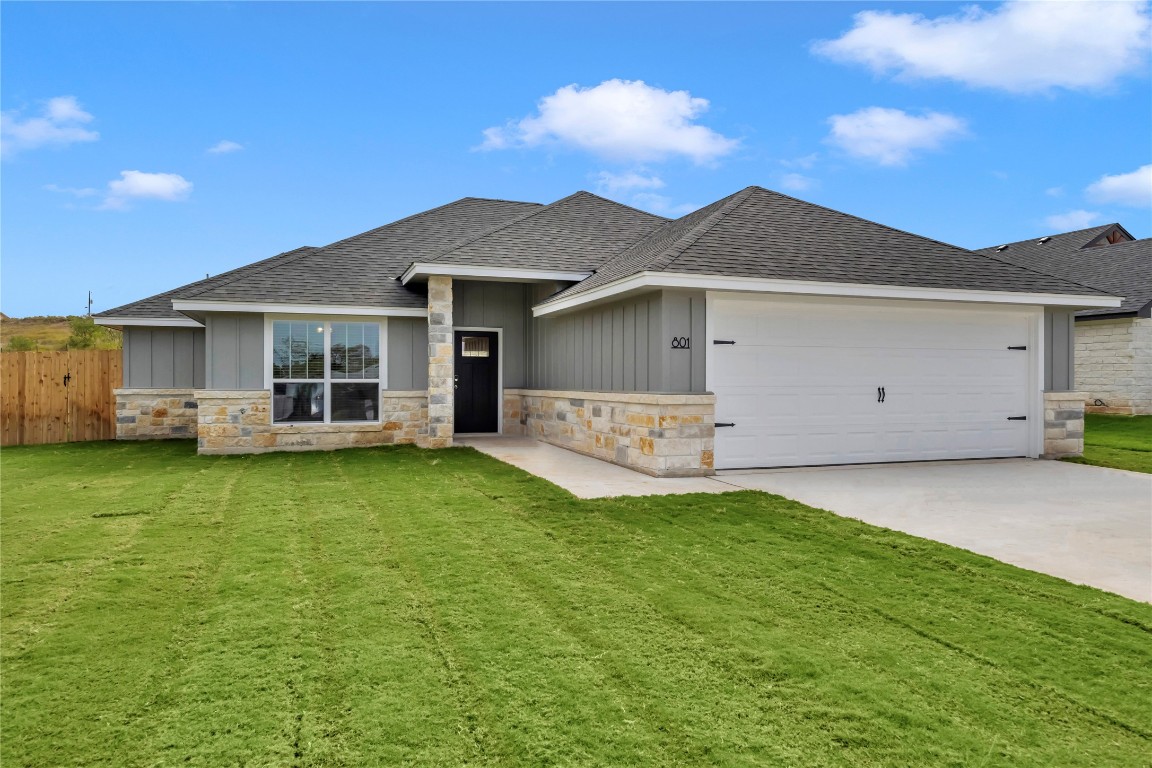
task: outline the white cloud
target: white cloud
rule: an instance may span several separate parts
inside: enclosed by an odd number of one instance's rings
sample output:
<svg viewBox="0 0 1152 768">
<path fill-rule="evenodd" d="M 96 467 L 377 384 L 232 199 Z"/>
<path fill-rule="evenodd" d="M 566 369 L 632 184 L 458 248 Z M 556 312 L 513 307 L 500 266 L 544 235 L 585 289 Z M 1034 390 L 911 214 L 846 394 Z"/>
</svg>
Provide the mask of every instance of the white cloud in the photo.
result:
<svg viewBox="0 0 1152 768">
<path fill-rule="evenodd" d="M 1105 175 L 1085 189 L 1088 199 L 1098 203 L 1112 203 L 1135 207 L 1152 207 L 1152 163 L 1125 174 Z"/>
<path fill-rule="evenodd" d="M 816 179 L 797 173 L 789 173 L 783 175 L 780 179 L 779 184 L 780 188 L 789 191 L 803 192 L 814 188 L 818 183 Z"/>
<path fill-rule="evenodd" d="M 133 170 L 121 171 L 121 178 L 109 181 L 107 195 L 100 208 L 108 210 L 126 210 L 133 199 L 153 199 L 169 201 L 181 201 L 187 199 L 194 185 L 179 174 L 163 173 L 150 173 Z"/>
<path fill-rule="evenodd" d="M 38 117 L 21 118 L 18 111 L 0 112 L 0 156 L 10 156 L 20 151 L 47 146 L 66 146 L 73 143 L 95 141 L 100 134 L 82 127 L 94 119 L 92 115 L 82 109 L 75 98 L 70 95 L 48 99 Z"/>
<path fill-rule="evenodd" d="M 819 153 L 811 153 L 811 154 L 796 158 L 780 160 L 780 164 L 784 167 L 806 169 L 811 169 L 815 164 L 819 158 Z"/>
<path fill-rule="evenodd" d="M 966 124 L 961 118 L 944 113 L 928 112 L 921 116 L 912 115 L 898 109 L 869 107 L 847 115 L 834 115 L 828 119 L 832 129 L 828 141 L 854 156 L 890 166 L 905 165 L 915 152 L 938 149 L 943 143 L 966 133 Z"/>
<path fill-rule="evenodd" d="M 54 184 L 47 184 L 42 187 L 46 190 L 59 193 L 68 194 L 77 197 L 90 197 L 99 194 L 99 190 L 92 188 L 83 188 L 65 187 Z"/>
<path fill-rule="evenodd" d="M 242 150 L 245 148 L 242 144 L 229 140 L 222 140 L 205 151 L 209 154 L 226 154 Z"/>
<path fill-rule="evenodd" d="M 664 181 L 655 175 L 647 175 L 634 171 L 630 171 L 618 174 L 607 171 L 600 171 L 596 177 L 598 189 L 602 190 L 608 193 L 640 189 L 659 189 L 665 186 Z"/>
<path fill-rule="evenodd" d="M 538 113 L 483 132 L 485 142 L 478 148 L 488 150 L 558 144 L 580 149 L 602 157 L 621 161 L 648 162 L 681 155 L 701 164 L 712 162 L 736 149 L 739 142 L 693 122 L 709 109 L 709 102 L 684 91 L 666 91 L 639 81 L 612 79 L 593 87 L 583 88 L 575 84 L 566 86 L 541 99 L 537 106 Z"/>
<path fill-rule="evenodd" d="M 1056 186 L 1045 189 L 1045 195 L 1052 197 L 1062 197 L 1065 192 L 1064 188 L 1061 186 Z"/>
<path fill-rule="evenodd" d="M 1007 2 L 989 11 L 973 4 L 956 15 L 927 18 L 919 14 L 868 10 L 855 15 L 853 28 L 836 40 L 817 42 L 813 51 L 838 61 L 863 64 L 878 73 L 894 72 L 906 78 L 945 78 L 972 86 L 1018 92 L 1042 91 L 1057 87 L 1068 89 L 1096 89 L 1106 87 L 1126 73 L 1144 71 L 1152 41 L 1152 26 L 1147 2 Z"/>
<path fill-rule="evenodd" d="M 1099 213 L 1082 210 L 1073 210 L 1062 214 L 1051 215 L 1045 219 L 1046 226 L 1055 231 L 1070 231 L 1088 228 L 1100 221 L 1101 217 Z"/>
<path fill-rule="evenodd" d="M 668 218 L 677 218 L 699 209 L 699 205 L 691 203 L 673 204 L 669 197 L 653 193 L 639 193 L 632 196 L 632 203 L 637 207 Z"/>
</svg>

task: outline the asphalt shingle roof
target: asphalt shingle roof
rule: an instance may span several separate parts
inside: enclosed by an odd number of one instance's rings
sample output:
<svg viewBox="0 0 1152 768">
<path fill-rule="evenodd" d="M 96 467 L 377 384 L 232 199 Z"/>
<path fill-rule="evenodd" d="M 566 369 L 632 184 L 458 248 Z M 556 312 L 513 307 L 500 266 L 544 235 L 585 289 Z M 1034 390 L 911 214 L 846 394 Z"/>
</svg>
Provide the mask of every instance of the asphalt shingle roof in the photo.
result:
<svg viewBox="0 0 1152 768">
<path fill-rule="evenodd" d="M 590 272 L 622 249 L 653 231 L 668 219 L 629 207 L 584 191 L 580 191 L 558 201 L 535 210 L 469 240 L 455 245 L 431 259 L 421 261 L 480 266 L 492 266 L 561 271 Z"/>
<path fill-rule="evenodd" d="M 261 270 L 270 268 L 295 259 L 317 249 L 311 247 L 301 247 L 260 261 L 201 280 L 131 303 L 97 313 L 96 317 L 116 317 L 152 319 L 161 318 L 187 319 L 185 315 L 178 312 L 172 308 L 172 299 L 182 297 L 245 277 Z"/>
<path fill-rule="evenodd" d="M 1146 239 L 1084 247 L 1118 224 L 1100 226 L 1051 236 L 1043 243 L 1037 238 L 1010 243 L 1000 251 L 1001 246 L 984 248 L 977 251 L 1034 270 L 1077 281 L 1124 298 L 1120 308 L 1090 309 L 1077 312 L 1078 316 L 1133 314 L 1147 316 L 1152 308 L 1152 239 Z"/>
<path fill-rule="evenodd" d="M 539 204 L 472 198 L 465 198 L 318 249 L 306 256 L 185 297 L 213 301 L 241 301 L 328 305 L 423 308 L 427 302 L 422 292 L 401 285 L 396 279 L 410 263 L 426 259 L 461 241 L 539 208 Z"/>
<path fill-rule="evenodd" d="M 691 274 L 952 289 L 1091 295 L 1104 293 L 1075 281 L 1026 269 L 1011 263 L 892 228 L 757 187 L 751 187 L 675 221 L 669 222 L 606 263 L 590 278 L 552 297 L 549 301 L 580 294 L 618 279 L 647 270 Z"/>
</svg>

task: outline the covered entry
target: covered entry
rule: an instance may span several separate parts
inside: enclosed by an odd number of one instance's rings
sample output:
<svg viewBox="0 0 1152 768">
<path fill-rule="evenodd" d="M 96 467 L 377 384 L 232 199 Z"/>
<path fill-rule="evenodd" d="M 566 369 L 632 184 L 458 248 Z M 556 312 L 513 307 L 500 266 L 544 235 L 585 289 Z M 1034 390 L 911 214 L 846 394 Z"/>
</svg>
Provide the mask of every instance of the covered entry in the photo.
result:
<svg viewBox="0 0 1152 768">
<path fill-rule="evenodd" d="M 957 303 L 713 294 L 708 386 L 717 396 L 715 462 L 717 469 L 1021 456 L 1029 455 L 1038 393 L 1035 330 L 1041 310 L 1035 307 L 1004 307 Z"/>
</svg>

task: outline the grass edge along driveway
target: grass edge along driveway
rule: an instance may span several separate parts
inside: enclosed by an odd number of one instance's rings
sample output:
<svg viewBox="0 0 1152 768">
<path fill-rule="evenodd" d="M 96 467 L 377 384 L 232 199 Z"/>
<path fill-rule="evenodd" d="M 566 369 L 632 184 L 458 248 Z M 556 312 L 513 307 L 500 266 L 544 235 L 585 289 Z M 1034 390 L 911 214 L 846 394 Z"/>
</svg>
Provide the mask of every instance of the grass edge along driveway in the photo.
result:
<svg viewBox="0 0 1152 768">
<path fill-rule="evenodd" d="M 1063 460 L 1072 462 L 1152 474 L 1152 415 L 1131 416 L 1098 414 L 1085 414 L 1084 453 L 1082 457 L 1072 457 Z"/>
<path fill-rule="evenodd" d="M 0 762 L 6 765 L 718 765 L 1133 765 L 1145 762 L 1152 742 L 1152 607 L 757 492 L 579 501 L 550 484 L 468 449 L 389 448 L 237 457 L 197 457 L 190 442 L 78 444 L 5 450 L 3 457 L 2 650 Z"/>
</svg>

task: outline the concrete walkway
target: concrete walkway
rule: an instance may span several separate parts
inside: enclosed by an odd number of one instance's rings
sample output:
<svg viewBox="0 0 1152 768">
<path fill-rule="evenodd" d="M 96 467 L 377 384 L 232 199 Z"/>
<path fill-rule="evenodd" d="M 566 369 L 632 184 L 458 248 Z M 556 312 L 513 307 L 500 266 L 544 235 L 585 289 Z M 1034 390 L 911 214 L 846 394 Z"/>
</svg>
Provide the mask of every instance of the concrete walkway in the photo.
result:
<svg viewBox="0 0 1152 768">
<path fill-rule="evenodd" d="M 528 438 L 485 436 L 455 437 L 455 444 L 469 446 L 500 460 L 525 470 L 563 488 L 579 498 L 597 498 L 619 496 L 664 495 L 705 492 L 717 493 L 739 489 L 715 481 L 709 478 L 656 478 L 619 466 Z"/>
<path fill-rule="evenodd" d="M 470 446 L 541 477 L 582 498 L 759 490 L 777 494 L 847 517 L 956 546 L 1012 564 L 1152 603 L 1152 475 L 1059 462 L 1021 459 L 852 466 L 767 470 L 723 471 L 714 478 L 658 479 L 528 438 L 458 437 L 457 444 Z"/>
</svg>

